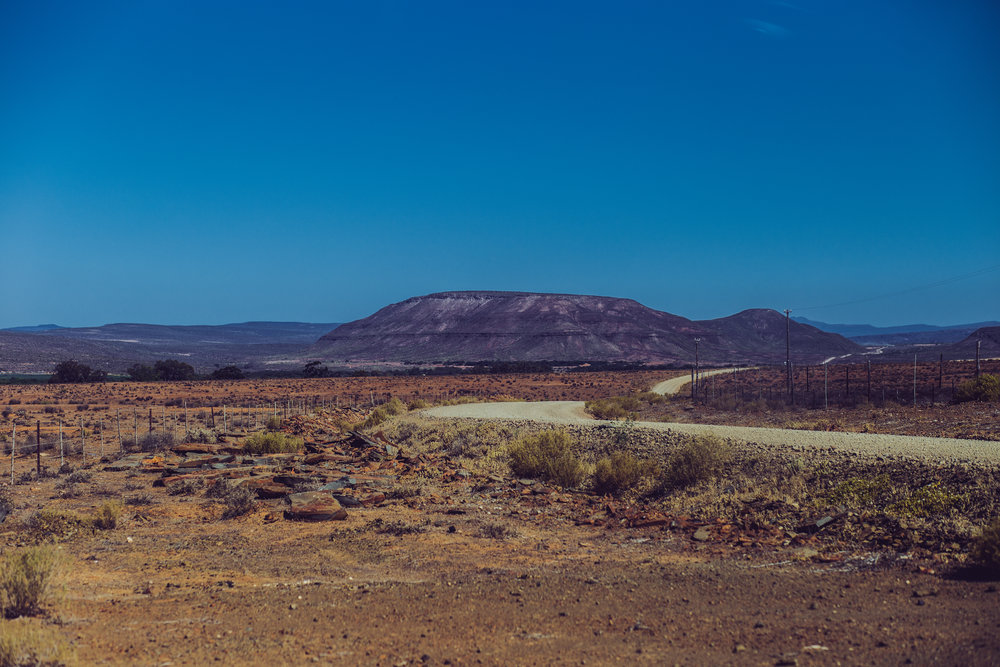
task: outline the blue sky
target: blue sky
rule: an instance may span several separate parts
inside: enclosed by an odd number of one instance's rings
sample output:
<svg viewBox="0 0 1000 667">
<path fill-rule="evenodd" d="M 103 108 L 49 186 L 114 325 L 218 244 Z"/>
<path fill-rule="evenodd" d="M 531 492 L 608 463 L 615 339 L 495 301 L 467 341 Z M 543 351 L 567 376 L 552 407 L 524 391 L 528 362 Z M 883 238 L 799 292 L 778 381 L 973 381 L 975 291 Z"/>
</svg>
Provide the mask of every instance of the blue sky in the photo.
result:
<svg viewBox="0 0 1000 667">
<path fill-rule="evenodd" d="M 795 314 L 831 322 L 946 324 L 1000 318 L 1000 50 L 995 39 L 1000 13 L 995 2 L 729 1 L 677 3 L 500 2 L 58 2 L 5 0 L 0 6 L 0 327 L 33 324 L 90 325 L 121 321 L 188 324 L 264 320 L 348 321 L 410 296 L 443 290 L 498 289 L 616 295 L 694 319 L 719 317 L 750 307 L 794 308 Z M 899 296 L 871 299 L 927 285 Z"/>
</svg>

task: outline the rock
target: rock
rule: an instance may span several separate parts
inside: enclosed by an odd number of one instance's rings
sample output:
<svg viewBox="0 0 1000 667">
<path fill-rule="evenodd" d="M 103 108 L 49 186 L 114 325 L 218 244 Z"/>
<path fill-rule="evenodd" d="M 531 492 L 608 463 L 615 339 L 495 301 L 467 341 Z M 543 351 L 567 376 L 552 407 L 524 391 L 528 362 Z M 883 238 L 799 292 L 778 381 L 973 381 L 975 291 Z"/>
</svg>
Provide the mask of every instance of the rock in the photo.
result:
<svg viewBox="0 0 1000 667">
<path fill-rule="evenodd" d="M 285 518 L 293 520 L 318 521 L 341 520 L 346 519 L 348 513 L 337 500 L 328 493 L 313 491 L 293 494 L 287 496 L 291 506 L 285 510 Z"/>
<path fill-rule="evenodd" d="M 797 558 L 808 559 L 812 558 L 819 555 L 819 551 L 813 548 L 802 546 L 804 547 L 799 547 L 792 550 L 792 555 Z"/>
<path fill-rule="evenodd" d="M 344 507 L 359 507 L 363 504 L 361 501 L 353 496 L 338 494 L 334 494 L 332 497 Z"/>
<path fill-rule="evenodd" d="M 711 534 L 707 527 L 702 527 L 695 531 L 695 532 L 692 536 L 694 540 L 703 542 L 710 540 Z"/>
</svg>

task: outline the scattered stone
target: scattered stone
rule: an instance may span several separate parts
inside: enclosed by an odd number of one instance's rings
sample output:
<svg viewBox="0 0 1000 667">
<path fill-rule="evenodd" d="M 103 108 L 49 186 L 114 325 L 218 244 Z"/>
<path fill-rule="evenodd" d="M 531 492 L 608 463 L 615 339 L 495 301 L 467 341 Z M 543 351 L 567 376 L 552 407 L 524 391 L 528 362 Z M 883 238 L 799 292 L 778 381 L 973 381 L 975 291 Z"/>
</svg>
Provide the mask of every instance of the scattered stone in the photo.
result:
<svg viewBox="0 0 1000 667">
<path fill-rule="evenodd" d="M 347 510 L 332 496 L 322 492 L 313 491 L 292 494 L 288 496 L 290 507 L 285 510 L 285 518 L 293 520 L 318 521 L 342 520 L 347 518 Z"/>
<path fill-rule="evenodd" d="M 707 541 L 711 538 L 711 534 L 707 527 L 702 527 L 695 531 L 695 532 L 692 536 L 694 540 L 703 542 Z"/>
</svg>

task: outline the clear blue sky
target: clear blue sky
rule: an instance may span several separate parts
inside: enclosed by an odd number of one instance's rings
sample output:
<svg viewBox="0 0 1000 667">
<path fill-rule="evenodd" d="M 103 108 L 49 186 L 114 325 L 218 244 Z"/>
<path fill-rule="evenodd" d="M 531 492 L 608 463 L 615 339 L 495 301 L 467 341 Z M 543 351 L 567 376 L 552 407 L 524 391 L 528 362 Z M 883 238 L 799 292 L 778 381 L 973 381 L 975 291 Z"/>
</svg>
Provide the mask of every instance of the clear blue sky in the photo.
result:
<svg viewBox="0 0 1000 667">
<path fill-rule="evenodd" d="M 490 289 L 583 293 L 634 298 L 649 306 L 695 319 L 725 316 L 748 307 L 795 308 L 795 314 L 832 322 L 945 324 L 1000 318 L 1000 6 L 995 2 L 817 0 L 685 2 L 246 2 L 3 0 L 0 17 L 0 327 L 30 324 L 92 325 L 120 321 L 187 324 L 264 320 L 348 321 L 410 296 L 443 290 Z M 944 281 L 990 267 L 994 270 L 895 297 L 809 310 Z"/>
</svg>

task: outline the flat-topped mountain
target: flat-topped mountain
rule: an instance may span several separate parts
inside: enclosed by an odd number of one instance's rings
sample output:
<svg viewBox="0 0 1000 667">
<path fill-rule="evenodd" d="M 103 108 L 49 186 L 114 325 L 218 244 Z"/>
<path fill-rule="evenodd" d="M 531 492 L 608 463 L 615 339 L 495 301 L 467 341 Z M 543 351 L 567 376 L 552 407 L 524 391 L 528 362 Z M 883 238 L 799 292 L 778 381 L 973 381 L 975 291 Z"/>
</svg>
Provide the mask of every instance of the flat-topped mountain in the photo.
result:
<svg viewBox="0 0 1000 667">
<path fill-rule="evenodd" d="M 321 338 L 308 353 L 329 360 L 430 362 L 437 361 L 515 361 L 568 360 L 686 363 L 694 358 L 695 339 L 699 337 L 699 357 L 707 363 L 735 363 L 784 360 L 785 352 L 785 317 L 772 310 L 752 310 L 716 320 L 695 321 L 647 307 L 631 299 L 567 294 L 475 291 L 434 293 L 389 305 L 369 317 L 342 325 Z M 834 356 L 861 353 L 864 349 L 836 334 L 829 333 L 792 321 L 793 360 L 815 362 Z"/>
</svg>

